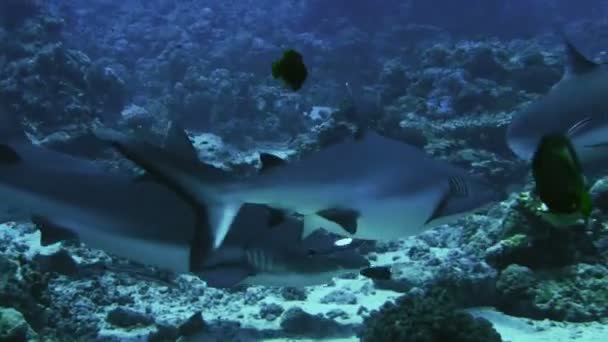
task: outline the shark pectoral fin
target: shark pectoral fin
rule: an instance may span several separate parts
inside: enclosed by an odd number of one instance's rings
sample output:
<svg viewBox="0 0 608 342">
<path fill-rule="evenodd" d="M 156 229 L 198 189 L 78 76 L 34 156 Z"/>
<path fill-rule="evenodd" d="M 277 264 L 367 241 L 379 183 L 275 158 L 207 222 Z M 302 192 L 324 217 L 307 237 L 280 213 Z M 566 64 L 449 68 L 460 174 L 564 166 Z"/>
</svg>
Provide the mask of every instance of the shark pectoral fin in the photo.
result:
<svg viewBox="0 0 608 342">
<path fill-rule="evenodd" d="M 216 203 L 207 207 L 208 213 L 208 219 L 211 227 L 213 239 L 213 248 L 216 249 L 220 247 L 230 229 L 230 227 L 243 203 Z"/>
<path fill-rule="evenodd" d="M 218 204 L 204 207 L 200 206 L 196 209 L 194 233 L 190 243 L 189 266 L 189 271 L 195 273 L 201 272 L 206 262 L 212 254 L 212 251 L 217 250 L 222 244 L 227 235 L 234 220 L 242 204 L 230 203 L 232 204 Z"/>
<path fill-rule="evenodd" d="M 268 221 L 267 223 L 269 228 L 273 228 L 278 226 L 282 224 L 286 221 L 287 217 L 287 213 L 284 210 L 268 207 L 269 212 Z"/>
<path fill-rule="evenodd" d="M 301 240 L 303 240 L 307 238 L 311 235 L 316 231 L 323 228 L 323 227 L 319 222 L 320 217 L 316 215 L 307 215 L 302 218 L 303 223 L 303 227 L 301 233 Z"/>
<path fill-rule="evenodd" d="M 429 217 L 425 222 L 425 225 L 443 216 L 444 216 L 444 214 L 445 208 L 449 199 L 446 195 L 441 201 L 439 201 L 432 213 Z"/>
<path fill-rule="evenodd" d="M 40 242 L 42 246 L 47 246 L 59 242 L 63 241 L 67 241 L 78 240 L 78 235 L 72 231 L 59 225 L 55 224 L 46 218 L 41 216 L 32 216 L 31 219 L 32 223 L 40 230 L 41 236 Z"/>
<path fill-rule="evenodd" d="M 227 266 L 206 270 L 204 270 L 197 275 L 206 282 L 208 286 L 216 288 L 230 288 L 235 286 L 242 282 L 246 278 L 251 275 L 251 271 L 249 268 L 236 265 L 232 266 Z"/>
<path fill-rule="evenodd" d="M 15 164 L 21 161 L 21 158 L 17 152 L 10 146 L 6 144 L 0 144 L 0 164 L 8 165 Z"/>
<path fill-rule="evenodd" d="M 353 209 L 333 208 L 323 210 L 319 211 L 316 214 L 328 220 L 336 223 L 342 227 L 345 231 L 352 235 L 354 235 L 357 231 L 357 222 L 360 215 L 359 212 Z"/>
<path fill-rule="evenodd" d="M 186 132 L 181 125 L 174 121 L 171 124 L 164 143 L 164 148 L 169 151 L 178 155 L 182 158 L 197 162 L 199 161 L 198 154 L 195 148 L 189 138 Z"/>
<path fill-rule="evenodd" d="M 460 197 L 461 198 L 469 196 L 469 190 L 466 181 L 460 176 L 453 176 L 448 179 L 448 190 L 441 196 L 437 202 L 433 211 L 429 218 L 425 221 L 425 225 L 439 218 L 449 215 L 451 211 L 448 204 L 451 199 Z"/>
<path fill-rule="evenodd" d="M 287 162 L 283 159 L 275 155 L 268 153 L 261 153 L 260 152 L 259 157 L 261 164 L 261 166 L 260 173 L 264 173 L 274 168 L 282 166 L 287 164 Z"/>
</svg>

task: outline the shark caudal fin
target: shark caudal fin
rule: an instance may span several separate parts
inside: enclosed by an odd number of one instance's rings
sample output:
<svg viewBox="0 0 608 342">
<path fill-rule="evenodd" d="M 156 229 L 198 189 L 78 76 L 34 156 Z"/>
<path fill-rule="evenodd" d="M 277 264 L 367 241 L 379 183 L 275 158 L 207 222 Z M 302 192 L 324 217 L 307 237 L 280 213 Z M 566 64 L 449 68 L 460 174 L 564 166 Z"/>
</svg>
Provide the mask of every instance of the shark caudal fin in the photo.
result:
<svg viewBox="0 0 608 342">
<path fill-rule="evenodd" d="M 226 202 L 219 195 L 217 187 L 229 181 L 230 177 L 226 172 L 211 165 L 205 164 L 200 161 L 185 131 L 178 124 L 172 123 L 163 147 L 133 139 L 121 133 L 114 132 L 104 129 L 95 131 L 96 136 L 109 143 L 119 152 L 146 172 L 146 177 L 138 177 L 139 181 L 150 180 L 164 185 L 173 191 L 193 208 L 197 219 L 195 233 L 193 237 L 191 249 L 191 271 L 198 271 L 209 253 L 221 245 L 229 230 L 232 223 L 242 204 L 238 202 Z"/>
</svg>

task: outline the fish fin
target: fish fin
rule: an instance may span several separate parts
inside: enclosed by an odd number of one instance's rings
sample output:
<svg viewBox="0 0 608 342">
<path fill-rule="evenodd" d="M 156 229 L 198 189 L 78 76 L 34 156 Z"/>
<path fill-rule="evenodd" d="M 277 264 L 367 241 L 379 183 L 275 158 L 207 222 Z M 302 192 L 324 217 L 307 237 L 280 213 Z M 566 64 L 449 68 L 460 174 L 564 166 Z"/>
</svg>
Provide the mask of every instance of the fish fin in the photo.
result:
<svg viewBox="0 0 608 342">
<path fill-rule="evenodd" d="M 590 72 L 600 67 L 600 65 L 590 60 L 581 53 L 563 33 L 562 38 L 564 42 L 566 52 L 567 60 L 565 77 L 569 77 L 571 76 L 578 75 Z"/>
<path fill-rule="evenodd" d="M 438 203 L 430 217 L 425 221 L 425 225 L 438 218 L 443 216 L 442 212 L 443 213 L 449 199 L 449 194 L 448 196 L 444 196 Z"/>
<path fill-rule="evenodd" d="M 172 121 L 166 137 L 165 139 L 164 146 L 165 149 L 170 152 L 178 155 L 182 158 L 198 162 L 199 160 L 198 154 L 189 137 L 187 133 L 183 127 L 175 121 Z"/>
<path fill-rule="evenodd" d="M 269 212 L 268 223 L 268 227 L 271 228 L 277 227 L 285 222 L 287 218 L 287 214 L 284 210 L 268 207 Z"/>
<path fill-rule="evenodd" d="M 303 228 L 301 232 L 301 240 L 303 240 L 307 238 L 313 234 L 316 231 L 323 228 L 318 223 L 318 216 L 316 215 L 307 215 L 303 217 Z"/>
<path fill-rule="evenodd" d="M 32 223 L 40 230 L 41 235 L 40 242 L 42 246 L 50 245 L 58 242 L 65 241 L 78 240 L 78 235 L 72 231 L 68 229 L 56 224 L 52 222 L 46 218 L 41 216 L 34 215 L 31 218 Z"/>
<path fill-rule="evenodd" d="M 214 229 L 213 229 L 215 238 L 213 242 L 213 248 L 219 248 L 229 231 L 231 225 L 239 210 L 243 203 L 222 203 L 209 206 L 209 221 Z"/>
<path fill-rule="evenodd" d="M 260 174 L 261 173 L 263 173 L 276 167 L 279 167 L 287 164 L 287 162 L 283 159 L 275 155 L 268 153 L 261 153 L 260 152 L 259 157 L 261 164 Z"/>
<path fill-rule="evenodd" d="M 316 214 L 328 220 L 336 223 L 342 227 L 345 231 L 352 235 L 356 234 L 357 228 L 357 222 L 360 214 L 357 210 L 340 208 L 329 208 L 317 212 Z"/>
<path fill-rule="evenodd" d="M 18 153 L 10 146 L 6 144 L 0 144 L 0 164 L 9 165 L 16 164 L 20 162 L 22 160 Z"/>
<path fill-rule="evenodd" d="M 196 215 L 194 232 L 190 242 L 189 263 L 189 271 L 195 273 L 199 272 L 204 268 L 204 263 L 210 255 L 211 251 L 216 250 L 221 246 L 229 231 L 231 225 L 241 206 L 240 204 L 227 204 L 223 203 L 208 206 L 200 205 L 193 205 Z"/>
<path fill-rule="evenodd" d="M 195 258 L 206 259 L 212 251 L 221 245 L 242 203 L 238 202 L 226 202 L 214 197 L 213 183 L 226 181 L 228 177 L 225 171 L 204 163 L 183 158 L 157 146 L 143 142 L 139 142 L 122 136 L 107 135 L 102 137 L 111 144 L 117 151 L 143 169 L 158 182 L 165 185 L 179 197 L 191 206 L 197 218 L 196 232 L 194 234 L 192 244 L 191 268 L 196 269 L 198 262 Z"/>
<path fill-rule="evenodd" d="M 469 191 L 465 181 L 461 176 L 453 176 L 448 179 L 448 190 L 437 204 L 430 217 L 426 220 L 425 225 L 432 221 L 445 215 L 446 209 L 449 201 L 455 197 L 469 197 Z"/>
<path fill-rule="evenodd" d="M 208 286 L 216 288 L 230 288 L 235 286 L 242 282 L 246 278 L 253 274 L 249 268 L 235 265 L 233 266 L 227 266 L 219 267 L 214 269 L 204 270 L 197 275 L 206 282 Z"/>
</svg>

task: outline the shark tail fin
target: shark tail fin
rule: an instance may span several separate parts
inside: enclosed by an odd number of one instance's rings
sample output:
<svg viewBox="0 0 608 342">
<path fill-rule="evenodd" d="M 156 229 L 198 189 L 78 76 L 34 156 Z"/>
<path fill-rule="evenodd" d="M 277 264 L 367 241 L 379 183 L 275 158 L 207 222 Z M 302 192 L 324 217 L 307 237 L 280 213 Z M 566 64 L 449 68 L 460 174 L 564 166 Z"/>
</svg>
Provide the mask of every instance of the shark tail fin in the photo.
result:
<svg viewBox="0 0 608 342">
<path fill-rule="evenodd" d="M 196 222 L 190 248 L 190 271 L 199 272 L 211 252 L 220 247 L 228 232 L 233 221 L 242 205 L 242 202 L 227 200 L 218 195 L 217 184 L 227 182 L 229 178 L 226 172 L 211 165 L 205 164 L 199 161 L 194 154 L 195 150 L 186 148 L 184 144 L 189 143 L 187 135 L 179 125 L 173 125 L 165 143 L 165 148 L 130 138 L 123 134 L 104 130 L 96 132 L 97 137 L 107 142 L 115 149 L 126 158 L 130 160 L 146 172 L 146 176 L 138 178 L 139 182 L 144 181 L 152 181 L 164 185 L 192 207 L 196 218 Z M 170 141 L 173 139 L 180 139 L 180 141 Z"/>
</svg>

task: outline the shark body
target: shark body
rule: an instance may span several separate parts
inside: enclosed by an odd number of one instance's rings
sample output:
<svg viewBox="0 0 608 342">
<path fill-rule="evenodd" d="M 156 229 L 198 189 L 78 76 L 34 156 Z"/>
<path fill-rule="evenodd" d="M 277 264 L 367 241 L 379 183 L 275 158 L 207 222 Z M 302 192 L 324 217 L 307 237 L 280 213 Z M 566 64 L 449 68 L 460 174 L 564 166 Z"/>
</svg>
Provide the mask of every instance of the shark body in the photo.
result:
<svg viewBox="0 0 608 342">
<path fill-rule="evenodd" d="M 54 242 L 54 234 L 65 236 L 63 229 L 67 230 L 86 244 L 141 263 L 155 265 L 177 272 L 186 272 L 194 270 L 191 260 L 195 253 L 189 250 L 196 248 L 204 248 L 204 241 L 197 245 L 192 241 L 196 231 L 196 218 L 191 208 L 171 191 L 159 184 L 136 182 L 126 176 L 93 173 L 86 171 L 70 170 L 35 162 L 28 157 L 18 160 L 7 161 L 5 151 L 4 158 L 0 164 L 0 197 L 6 199 L 3 208 L 19 213 L 18 218 L 35 217 L 37 222 L 42 223 L 41 232 L 43 241 Z"/>
<path fill-rule="evenodd" d="M 231 232 L 220 248 L 212 251 L 207 220 L 197 218 L 196 212 L 173 191 L 165 186 L 150 180 L 142 180 L 118 173 L 109 173 L 90 161 L 74 157 L 33 145 L 21 140 L 10 144 L 0 144 L 0 197 L 6 199 L 1 208 L 3 218 L 12 220 L 30 218 L 39 226 L 43 243 L 52 243 L 60 240 L 75 238 L 94 248 L 144 264 L 157 266 L 177 273 L 194 272 L 213 286 L 229 287 L 239 284 L 301 286 L 324 283 L 343 272 L 368 266 L 367 260 L 350 248 L 344 248 L 333 245 L 334 238 L 326 236 L 315 239 L 300 239 L 302 222 L 294 219 L 286 220 L 279 231 L 268 229 L 270 211 L 266 206 L 244 205 L 238 212 L 237 219 L 232 223 Z M 189 146 L 180 145 L 180 140 L 170 136 L 165 147 L 175 153 L 193 153 Z"/>
<path fill-rule="evenodd" d="M 230 287 L 240 284 L 272 286 L 283 286 L 300 287 L 324 284 L 330 282 L 332 278 L 347 272 L 356 272 L 369 266 L 369 261 L 351 246 L 336 246 L 337 237 L 319 231 L 305 239 L 301 239 L 303 221 L 293 218 L 288 218 L 277 227 L 271 228 L 267 225 L 271 211 L 264 205 L 245 204 L 239 211 L 223 243 L 206 262 L 200 275 L 212 287 Z"/>
<path fill-rule="evenodd" d="M 531 103 L 520 112 L 515 114 L 507 130 L 507 142 L 512 151 L 520 158 L 530 161 L 542 137 L 548 134 L 567 134 L 571 140 L 585 172 L 594 173 L 600 171 L 605 171 L 608 166 L 608 98 L 608 69 L 588 59 L 579 52 L 569 41 L 565 39 L 566 62 L 564 76 L 548 93 Z"/>
<path fill-rule="evenodd" d="M 263 204 L 281 211 L 303 215 L 305 224 L 303 237 L 319 228 L 350 237 L 375 240 L 389 240 L 416 234 L 424 229 L 444 222 L 449 218 L 467 213 L 500 198 L 500 194 L 464 170 L 431 158 L 415 147 L 369 132 L 360 139 L 354 139 L 332 145 L 302 159 L 287 163 L 269 155 L 261 155 L 263 166 L 261 174 L 248 179 L 231 179 L 220 171 L 191 158 L 185 158 L 128 138 L 105 137 L 124 155 L 140 166 L 155 178 L 172 188 L 195 208 L 203 208 L 208 211 L 216 247 L 226 235 L 238 209 L 244 203 Z"/>
</svg>

